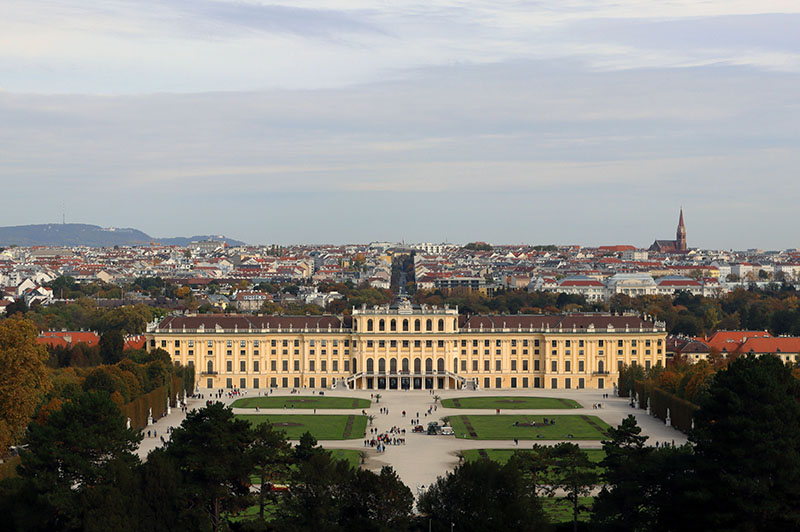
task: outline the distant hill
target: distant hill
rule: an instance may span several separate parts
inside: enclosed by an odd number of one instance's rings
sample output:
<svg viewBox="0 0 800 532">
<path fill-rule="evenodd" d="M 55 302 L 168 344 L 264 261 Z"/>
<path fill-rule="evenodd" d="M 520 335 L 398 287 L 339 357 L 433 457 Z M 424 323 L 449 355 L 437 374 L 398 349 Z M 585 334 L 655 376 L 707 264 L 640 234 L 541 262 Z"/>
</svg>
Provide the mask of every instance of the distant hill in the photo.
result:
<svg viewBox="0 0 800 532">
<path fill-rule="evenodd" d="M 164 238 L 152 237 L 141 231 L 131 228 L 103 228 L 95 225 L 83 224 L 38 224 L 18 226 L 0 227 L 0 245 L 39 246 L 80 246 L 103 247 L 119 245 L 146 245 L 154 242 L 165 245 L 174 245 L 185 246 L 192 241 L 213 239 L 218 240 L 223 240 L 232 246 L 242 245 L 243 242 L 218 235 L 201 235 L 189 237 L 176 237 Z"/>
</svg>

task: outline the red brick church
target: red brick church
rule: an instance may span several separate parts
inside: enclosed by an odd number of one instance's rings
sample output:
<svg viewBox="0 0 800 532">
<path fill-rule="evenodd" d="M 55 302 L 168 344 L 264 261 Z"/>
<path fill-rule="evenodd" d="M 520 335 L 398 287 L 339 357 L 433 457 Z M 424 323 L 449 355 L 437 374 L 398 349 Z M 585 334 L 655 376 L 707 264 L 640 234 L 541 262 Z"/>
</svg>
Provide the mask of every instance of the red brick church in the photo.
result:
<svg viewBox="0 0 800 532">
<path fill-rule="evenodd" d="M 686 229 L 684 223 L 682 208 L 681 207 L 679 222 L 677 229 L 676 240 L 655 240 L 653 243 L 648 250 L 660 253 L 685 253 L 688 249 L 686 239 Z"/>
</svg>

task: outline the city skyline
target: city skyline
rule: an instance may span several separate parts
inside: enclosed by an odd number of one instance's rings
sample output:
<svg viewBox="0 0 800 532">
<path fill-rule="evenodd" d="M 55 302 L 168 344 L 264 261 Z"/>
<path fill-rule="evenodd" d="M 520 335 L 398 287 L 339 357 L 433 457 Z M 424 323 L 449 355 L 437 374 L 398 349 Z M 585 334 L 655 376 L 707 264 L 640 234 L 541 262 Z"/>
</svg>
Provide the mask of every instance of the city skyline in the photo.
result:
<svg viewBox="0 0 800 532">
<path fill-rule="evenodd" d="M 647 246 L 655 239 L 671 234 L 680 205 L 686 213 L 689 247 L 724 249 L 786 249 L 800 246 L 790 228 L 796 226 L 794 171 L 800 161 L 796 146 L 799 121 L 800 39 L 794 31 L 800 10 L 793 2 L 718 1 L 701 4 L 685 1 L 654 6 L 634 0 L 572 3 L 547 7 L 518 4 L 433 2 L 398 6 L 352 1 L 321 4 L 314 2 L 113 2 L 102 6 L 79 0 L 54 4 L 12 0 L 0 28 L 0 181 L 7 201 L 0 216 L 0 226 L 60 222 L 64 203 L 67 221 L 139 229 L 153 235 L 222 234 L 251 243 L 334 243 L 384 240 Z"/>
</svg>

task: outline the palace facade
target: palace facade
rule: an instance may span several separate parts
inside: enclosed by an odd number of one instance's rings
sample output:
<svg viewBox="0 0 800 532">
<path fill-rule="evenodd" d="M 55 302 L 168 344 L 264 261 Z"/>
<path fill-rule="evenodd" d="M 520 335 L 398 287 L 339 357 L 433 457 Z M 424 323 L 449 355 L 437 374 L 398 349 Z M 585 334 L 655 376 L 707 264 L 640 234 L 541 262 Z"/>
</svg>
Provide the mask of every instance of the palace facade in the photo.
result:
<svg viewBox="0 0 800 532">
<path fill-rule="evenodd" d="M 537 388 L 558 389 L 575 388 L 614 389 L 621 366 L 638 364 L 648 368 L 665 362 L 665 323 L 648 321 L 639 316 L 590 313 L 551 315 L 465 315 L 450 307 L 413 306 L 405 302 L 395 307 L 354 308 L 351 316 L 297 316 L 189 315 L 168 317 L 147 331 L 147 349 L 165 349 L 175 363 L 195 367 L 198 386 L 209 388 L 276 388 L 435 389 L 480 388 L 503 389 Z"/>
</svg>

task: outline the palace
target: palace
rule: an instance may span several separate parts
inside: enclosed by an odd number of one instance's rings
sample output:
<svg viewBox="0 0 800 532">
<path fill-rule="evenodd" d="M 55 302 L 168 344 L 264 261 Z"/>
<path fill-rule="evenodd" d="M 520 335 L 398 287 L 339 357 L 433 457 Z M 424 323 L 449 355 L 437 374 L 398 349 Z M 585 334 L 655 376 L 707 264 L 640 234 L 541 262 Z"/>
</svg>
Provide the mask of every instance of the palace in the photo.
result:
<svg viewBox="0 0 800 532">
<path fill-rule="evenodd" d="M 396 307 L 354 308 L 351 316 L 295 316 L 191 315 L 168 317 L 148 330 L 148 350 L 159 348 L 168 351 L 174 363 L 196 367 L 198 385 L 210 388 L 286 388 L 425 389 L 486 388 L 498 389 L 543 388 L 553 389 L 572 388 L 609 389 L 616 386 L 621 366 L 638 364 L 648 368 L 665 362 L 665 323 L 649 321 L 633 314 L 581 313 L 554 315 L 465 315 L 450 307 L 415 306 L 403 301 Z"/>
</svg>

